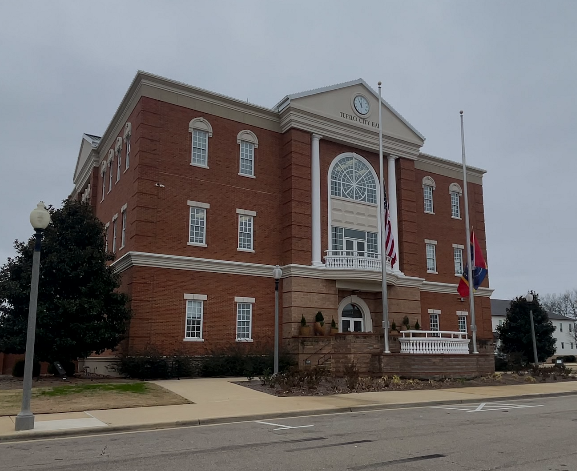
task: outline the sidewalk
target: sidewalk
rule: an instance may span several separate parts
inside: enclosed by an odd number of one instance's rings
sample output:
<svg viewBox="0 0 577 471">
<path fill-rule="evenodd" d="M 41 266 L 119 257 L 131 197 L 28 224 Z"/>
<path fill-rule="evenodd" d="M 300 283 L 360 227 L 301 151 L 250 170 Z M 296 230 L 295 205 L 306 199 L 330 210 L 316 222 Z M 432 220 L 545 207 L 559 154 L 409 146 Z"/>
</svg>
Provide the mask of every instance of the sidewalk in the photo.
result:
<svg viewBox="0 0 577 471">
<path fill-rule="evenodd" d="M 199 379 L 156 381 L 155 383 L 194 402 L 194 404 L 103 410 L 55 414 L 41 414 L 35 416 L 36 422 L 34 431 L 14 432 L 14 417 L 0 417 L 0 441 L 15 440 L 119 431 L 163 428 L 187 425 L 200 425 L 291 416 L 354 411 L 476 402 L 482 401 L 577 394 L 577 382 L 567 382 L 502 386 L 469 387 L 450 389 L 370 392 L 311 397 L 277 397 L 235 384 L 232 381 L 247 381 L 239 378 L 205 378 Z"/>
</svg>

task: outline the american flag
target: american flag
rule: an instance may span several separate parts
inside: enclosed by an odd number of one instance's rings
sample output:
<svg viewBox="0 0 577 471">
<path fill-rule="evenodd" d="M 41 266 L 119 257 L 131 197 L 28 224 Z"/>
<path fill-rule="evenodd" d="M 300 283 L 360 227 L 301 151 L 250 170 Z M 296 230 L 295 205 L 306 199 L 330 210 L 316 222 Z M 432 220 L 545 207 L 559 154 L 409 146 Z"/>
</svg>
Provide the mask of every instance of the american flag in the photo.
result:
<svg viewBox="0 0 577 471">
<path fill-rule="evenodd" d="M 389 210 L 388 203 L 389 202 L 385 201 L 385 240 L 386 256 L 390 258 L 391 262 L 391 268 L 395 265 L 397 258 L 395 247 L 394 235 L 393 233 L 389 215 Z"/>
</svg>

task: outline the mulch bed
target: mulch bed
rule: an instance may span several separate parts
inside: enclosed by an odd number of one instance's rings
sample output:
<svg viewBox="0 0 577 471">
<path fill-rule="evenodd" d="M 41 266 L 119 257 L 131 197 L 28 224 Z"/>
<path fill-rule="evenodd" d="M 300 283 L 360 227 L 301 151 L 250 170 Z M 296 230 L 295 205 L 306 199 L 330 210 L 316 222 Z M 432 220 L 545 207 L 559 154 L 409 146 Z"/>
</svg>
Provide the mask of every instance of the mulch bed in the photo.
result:
<svg viewBox="0 0 577 471">
<path fill-rule="evenodd" d="M 379 378 L 363 377 L 359 378 L 356 387 L 350 388 L 351 380 L 346 378 L 325 377 L 317 385 L 309 387 L 305 384 L 291 387 L 273 386 L 263 384 L 262 380 L 254 379 L 250 381 L 237 382 L 236 384 L 269 394 L 281 397 L 300 396 L 320 396 L 364 392 L 414 390 L 423 390 L 488 386 L 548 383 L 570 381 L 577 381 L 577 375 L 571 375 L 566 377 L 553 375 L 546 377 L 533 378 L 529 373 L 495 373 L 497 374 L 470 379 L 414 380 L 395 377 L 387 377 Z"/>
</svg>

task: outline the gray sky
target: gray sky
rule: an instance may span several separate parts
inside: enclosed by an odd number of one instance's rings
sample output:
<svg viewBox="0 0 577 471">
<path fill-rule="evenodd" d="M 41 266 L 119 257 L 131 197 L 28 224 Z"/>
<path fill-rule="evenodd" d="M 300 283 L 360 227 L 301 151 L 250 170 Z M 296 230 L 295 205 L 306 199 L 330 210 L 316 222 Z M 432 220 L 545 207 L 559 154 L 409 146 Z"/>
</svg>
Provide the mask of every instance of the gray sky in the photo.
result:
<svg viewBox="0 0 577 471">
<path fill-rule="evenodd" d="M 542 294 L 577 288 L 574 268 L 577 264 L 575 190 L 577 175 L 577 77 L 577 0 L 537 1 L 433 1 L 313 1 L 231 1 L 49 1 L 0 2 L 0 58 L 0 264 L 13 255 L 12 240 L 30 237 L 29 213 L 40 199 L 57 206 L 72 190 L 72 178 L 83 132 L 102 135 L 138 69 L 269 107 L 288 94 L 359 78 L 365 79 L 373 88 L 380 79 L 383 83 L 383 97 L 427 138 L 423 151 L 444 158 L 461 161 L 459 110 L 464 109 L 468 164 L 486 169 L 484 188 L 490 282 L 496 298 L 509 298 L 533 289 Z"/>
</svg>

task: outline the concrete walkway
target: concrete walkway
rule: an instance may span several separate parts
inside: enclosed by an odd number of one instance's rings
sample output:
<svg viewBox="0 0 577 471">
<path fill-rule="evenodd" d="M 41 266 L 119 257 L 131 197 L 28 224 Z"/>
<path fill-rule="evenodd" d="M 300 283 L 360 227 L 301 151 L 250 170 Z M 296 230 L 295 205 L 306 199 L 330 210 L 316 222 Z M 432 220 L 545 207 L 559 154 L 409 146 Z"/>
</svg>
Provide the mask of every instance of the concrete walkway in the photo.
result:
<svg viewBox="0 0 577 471">
<path fill-rule="evenodd" d="M 469 387 L 450 389 L 370 392 L 311 397 L 277 397 L 232 383 L 247 380 L 239 378 L 205 378 L 197 379 L 159 381 L 155 383 L 188 399 L 195 404 L 102 410 L 91 410 L 80 412 L 36 415 L 36 425 L 34 431 L 14 432 L 14 417 L 0 417 L 0 441 L 145 429 L 163 428 L 186 425 L 200 425 L 279 417 L 405 407 L 427 406 L 441 404 L 479 402 L 489 400 L 553 396 L 577 394 L 577 382 L 565 382 L 542 384 L 526 384 L 506 386 Z"/>
</svg>

